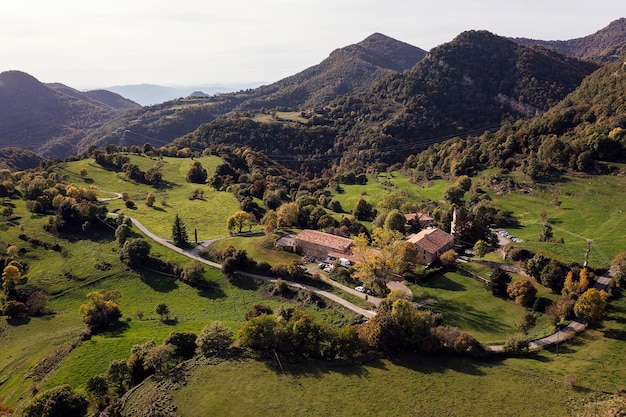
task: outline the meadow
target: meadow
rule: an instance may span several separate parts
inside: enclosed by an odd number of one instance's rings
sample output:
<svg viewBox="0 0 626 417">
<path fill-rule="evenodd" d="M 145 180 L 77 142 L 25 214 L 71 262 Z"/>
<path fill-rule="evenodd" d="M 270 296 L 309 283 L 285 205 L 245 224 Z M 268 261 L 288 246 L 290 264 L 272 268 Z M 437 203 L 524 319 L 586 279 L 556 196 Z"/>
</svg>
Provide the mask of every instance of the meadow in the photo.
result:
<svg viewBox="0 0 626 417">
<path fill-rule="evenodd" d="M 185 225 L 191 240 L 195 238 L 194 230 L 198 234 L 198 241 L 229 235 L 226 218 L 240 209 L 238 200 L 230 193 L 218 192 L 203 184 L 193 184 L 186 181 L 187 172 L 194 161 L 198 161 L 210 173 L 215 171 L 215 167 L 223 162 L 219 157 L 213 156 L 199 157 L 194 159 L 169 157 L 157 158 L 129 154 L 132 163 L 136 164 L 144 172 L 156 163 L 160 163 L 165 186 L 159 189 L 126 180 L 124 174 L 105 170 L 91 159 L 87 159 L 68 163 L 64 171 L 69 174 L 72 181 L 84 187 L 94 184 L 100 190 L 99 197 L 104 198 L 111 197 L 118 193 L 126 193 L 129 199 L 134 201 L 136 207 L 129 210 L 121 199 L 109 201 L 107 205 L 110 211 L 120 211 L 139 219 L 150 230 L 162 237 L 171 238 L 173 218 L 178 214 Z M 146 206 L 145 202 L 148 192 L 154 193 L 156 199 L 153 207 Z M 189 199 L 196 189 L 203 191 L 203 199 Z M 84 178 L 78 174 L 82 168 L 87 169 L 87 174 Z"/>
<path fill-rule="evenodd" d="M 244 359 L 193 368 L 186 385 L 171 393 L 181 415 L 197 415 L 208 408 L 216 415 L 296 414 L 301 415 L 416 415 L 562 415 L 596 391 L 613 392 L 623 387 L 623 353 L 626 349 L 626 301 L 619 297 L 611 302 L 608 317 L 601 328 L 591 329 L 572 340 L 530 355 L 486 362 L 438 356 L 418 356 L 352 362 L 296 362 L 284 364 L 284 373 L 275 363 Z M 160 343 L 173 331 L 199 331 L 216 319 L 237 330 L 251 304 L 262 302 L 276 308 L 287 301 L 266 297 L 263 284 L 250 282 L 237 286 L 225 279 L 220 272 L 206 267 L 205 278 L 215 284 L 212 291 L 200 291 L 172 278 L 146 270 L 132 271 L 119 261 L 113 232 L 103 231 L 86 239 L 73 242 L 55 238 L 42 230 L 47 218 L 29 213 L 21 200 L 10 200 L 15 214 L 11 222 L 0 224 L 0 243 L 17 245 L 27 250 L 19 256 L 29 265 L 27 283 L 46 289 L 53 315 L 17 323 L 0 320 L 3 355 L 0 359 L 0 404 L 16 405 L 30 398 L 34 389 L 46 389 L 65 382 L 82 391 L 87 377 L 104 372 L 112 359 L 127 359 L 131 346 L 151 340 Z M 579 261 L 588 239 L 592 239 L 591 266 L 607 266 L 614 254 L 623 249 L 624 216 L 620 212 L 626 179 L 620 177 L 566 178 L 560 184 L 540 186 L 526 194 L 488 192 L 499 208 L 512 211 L 521 225 L 510 232 L 524 239 L 522 246 L 555 254 L 565 260 Z M 161 190 L 127 181 L 118 173 L 104 170 L 90 159 L 66 163 L 64 170 L 78 186 L 97 186 L 99 198 L 125 193 L 137 203 L 134 210 L 127 209 L 120 198 L 106 202 L 109 211 L 118 210 L 136 218 L 159 236 L 170 237 L 173 215 L 180 214 L 192 239 L 194 228 L 200 240 L 228 235 L 225 218 L 240 208 L 232 193 L 216 192 L 206 186 L 186 183 L 185 178 L 191 159 L 163 158 L 163 175 L 168 185 Z M 493 297 L 480 283 L 458 273 L 447 272 L 411 288 L 417 300 L 435 299 L 432 309 L 443 314 L 445 323 L 473 333 L 482 343 L 499 343 L 515 331 L 514 322 L 525 310 L 513 303 Z M 411 200 L 440 200 L 449 184 L 441 179 L 424 185 L 412 184 L 400 173 L 385 173 L 363 186 L 341 185 L 345 192 L 334 195 L 348 212 L 361 196 L 374 205 L 390 192 L 405 191 Z M 88 292 L 102 289 L 119 289 L 123 321 L 118 328 L 98 334 L 70 349 L 84 327 L 78 310 Z M 289 263 L 299 257 L 272 249 L 263 243 L 264 237 L 229 237 L 215 244 L 219 247 L 231 245 L 244 250 L 257 261 Z M 564 236 L 565 244 L 538 242 L 541 210 L 547 210 L 557 239 Z M 151 254 L 184 266 L 189 260 L 153 243 Z M 354 316 L 338 308 L 314 312 L 332 322 L 349 322 Z M 60 252 L 35 247 L 17 238 L 20 233 L 62 246 Z M 43 358 L 55 365 L 37 379 L 27 375 Z M 164 301 L 170 308 L 170 320 L 160 321 L 153 307 Z M 158 160 L 134 155 L 130 159 L 145 171 Z M 578 390 L 564 389 L 563 379 L 566 374 L 576 374 Z M 222 162 L 218 157 L 197 158 L 209 171 Z M 546 320 L 541 316 L 532 336 L 550 330 Z M 155 207 L 149 208 L 143 203 L 149 191 L 157 194 Z M 204 192 L 204 200 L 189 200 L 190 194 L 199 186 Z M 543 290 L 539 296 L 554 297 Z M 542 404 L 541 414 L 537 414 L 537 404 Z M 88 175 L 78 174 L 83 167 Z"/>
</svg>

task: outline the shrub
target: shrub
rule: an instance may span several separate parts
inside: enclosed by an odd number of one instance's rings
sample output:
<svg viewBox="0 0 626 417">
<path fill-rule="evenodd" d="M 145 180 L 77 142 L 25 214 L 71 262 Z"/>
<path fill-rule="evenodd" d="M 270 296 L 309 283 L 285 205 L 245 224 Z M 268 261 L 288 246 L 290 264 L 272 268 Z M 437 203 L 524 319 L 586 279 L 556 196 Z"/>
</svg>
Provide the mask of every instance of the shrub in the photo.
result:
<svg viewBox="0 0 626 417">
<path fill-rule="evenodd" d="M 197 340 L 198 347 L 204 355 L 211 356 L 219 355 L 227 350 L 233 342 L 233 331 L 228 327 L 221 323 L 216 321 L 203 329 Z"/>
</svg>

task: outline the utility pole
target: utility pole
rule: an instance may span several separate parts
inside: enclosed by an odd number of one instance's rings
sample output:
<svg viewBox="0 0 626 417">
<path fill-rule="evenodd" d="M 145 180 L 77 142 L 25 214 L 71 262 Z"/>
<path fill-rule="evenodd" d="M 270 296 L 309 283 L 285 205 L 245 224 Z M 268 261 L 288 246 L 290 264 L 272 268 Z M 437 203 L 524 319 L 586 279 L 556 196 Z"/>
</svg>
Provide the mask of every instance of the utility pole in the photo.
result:
<svg viewBox="0 0 626 417">
<path fill-rule="evenodd" d="M 589 254 L 591 250 L 592 240 L 588 239 L 587 242 L 587 248 L 585 252 L 585 256 L 584 267 L 586 267 L 588 266 L 588 262 Z"/>
</svg>

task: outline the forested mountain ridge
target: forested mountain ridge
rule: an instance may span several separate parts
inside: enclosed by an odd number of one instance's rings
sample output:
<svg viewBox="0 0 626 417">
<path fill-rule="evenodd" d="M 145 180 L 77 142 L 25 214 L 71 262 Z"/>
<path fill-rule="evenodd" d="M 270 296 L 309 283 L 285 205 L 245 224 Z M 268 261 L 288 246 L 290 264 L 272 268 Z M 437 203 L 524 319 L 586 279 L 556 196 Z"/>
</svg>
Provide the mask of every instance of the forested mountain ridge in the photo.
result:
<svg viewBox="0 0 626 417">
<path fill-rule="evenodd" d="M 310 108 L 327 104 L 340 95 L 367 91 L 373 83 L 388 75 L 410 69 L 426 55 L 426 51 L 378 33 L 375 33 L 359 43 L 335 50 L 321 63 L 270 85 L 261 87 L 253 91 L 250 98 L 238 106 L 238 110 L 248 110 L 279 107 L 297 108 L 301 107 Z"/>
<path fill-rule="evenodd" d="M 432 147 L 418 155 L 409 158 L 405 164 L 406 168 L 417 168 L 418 176 L 425 177 L 469 174 L 486 167 L 498 167 L 508 171 L 519 169 L 531 179 L 549 178 L 566 170 L 593 173 L 606 171 L 605 161 L 626 162 L 626 54 L 618 60 L 601 68 L 584 80 L 578 88 L 544 114 L 536 118 L 506 125 L 493 134 L 488 133 L 464 140 L 458 139 Z"/>
<path fill-rule="evenodd" d="M 319 168 L 361 169 L 365 166 L 402 162 L 408 154 L 415 153 L 431 144 L 456 135 L 466 135 L 476 131 L 496 130 L 501 123 L 541 114 L 576 88 L 584 78 L 599 67 L 595 64 L 565 57 L 545 48 L 523 46 L 485 31 L 464 32 L 451 42 L 435 48 L 421 61 L 408 71 L 388 76 L 379 82 L 367 93 L 341 96 L 321 109 L 309 110 L 307 122 L 296 126 L 289 121 L 290 129 L 324 131 L 323 140 L 311 132 L 294 135 L 295 140 L 281 140 L 279 149 L 270 141 L 261 139 L 269 128 L 259 121 L 243 124 L 240 119 L 222 120 L 200 128 L 181 142 L 188 145 L 201 147 L 219 143 L 248 146 L 279 156 L 291 155 L 291 163 L 302 165 L 301 159 L 308 159 L 305 165 Z M 302 142 L 306 136 L 315 141 L 315 147 Z M 275 120 L 264 123 L 286 123 Z"/>
<path fill-rule="evenodd" d="M 45 85 L 32 76 L 19 71 L 0 72 L 0 147 L 17 147 L 34 151 L 48 157 L 65 156 L 75 154 L 75 144 L 88 132 L 110 118 L 116 112 L 116 107 L 60 84 Z M 131 104 L 119 97 L 119 103 Z M 114 96 L 110 95 L 109 100 Z"/>
<path fill-rule="evenodd" d="M 82 150 L 93 144 L 99 145 L 118 142 L 118 130 L 122 127 L 131 131 L 127 139 L 130 144 L 141 145 L 146 142 L 146 138 L 154 138 L 162 142 L 155 145 L 166 143 L 193 131 L 201 124 L 210 122 L 220 116 L 231 112 L 279 108 L 310 108 L 328 104 L 340 95 L 368 91 L 375 82 L 391 74 L 409 69 L 426 55 L 426 51 L 377 33 L 359 43 L 340 48 L 332 52 L 329 57 L 320 63 L 292 76 L 268 85 L 253 89 L 204 98 L 193 98 L 179 99 L 133 111 L 118 116 L 109 123 L 86 137 L 78 147 Z"/>
<path fill-rule="evenodd" d="M 579 38 L 568 40 L 537 40 L 525 38 L 514 38 L 513 41 L 526 45 L 534 44 L 543 46 L 554 50 L 562 54 L 597 62 L 602 63 L 612 62 L 618 58 L 626 52 L 626 18 L 621 18 L 612 22 L 606 27 L 591 35 Z"/>
</svg>

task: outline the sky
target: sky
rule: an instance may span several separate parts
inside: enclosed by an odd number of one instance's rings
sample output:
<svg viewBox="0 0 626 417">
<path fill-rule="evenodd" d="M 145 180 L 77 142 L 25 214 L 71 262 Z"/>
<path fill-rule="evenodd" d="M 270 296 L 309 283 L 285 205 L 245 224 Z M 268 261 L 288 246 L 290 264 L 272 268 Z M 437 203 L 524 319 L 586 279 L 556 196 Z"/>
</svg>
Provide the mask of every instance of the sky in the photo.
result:
<svg viewBox="0 0 626 417">
<path fill-rule="evenodd" d="M 43 82 L 59 82 L 78 89 L 91 89 L 143 83 L 171 86 L 222 84 L 270 83 L 297 73 L 324 60 L 335 49 L 359 42 L 376 32 L 427 50 L 449 41 L 465 30 L 487 30 L 501 36 L 553 40 L 573 39 L 594 33 L 626 14 L 623 0 L 433 0 L 192 0 L 116 0 L 96 1 L 74 0 L 12 0 L 0 4 L 0 71 L 17 70 L 26 72 Z"/>
</svg>

